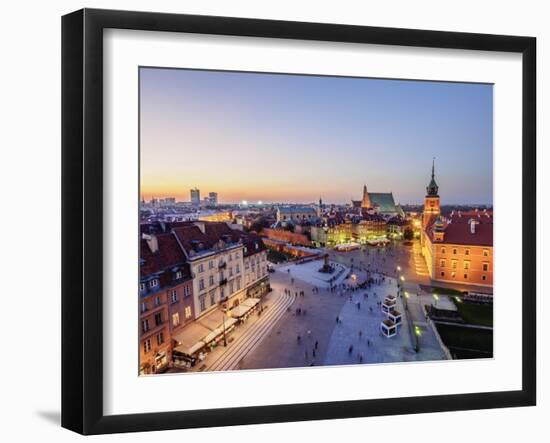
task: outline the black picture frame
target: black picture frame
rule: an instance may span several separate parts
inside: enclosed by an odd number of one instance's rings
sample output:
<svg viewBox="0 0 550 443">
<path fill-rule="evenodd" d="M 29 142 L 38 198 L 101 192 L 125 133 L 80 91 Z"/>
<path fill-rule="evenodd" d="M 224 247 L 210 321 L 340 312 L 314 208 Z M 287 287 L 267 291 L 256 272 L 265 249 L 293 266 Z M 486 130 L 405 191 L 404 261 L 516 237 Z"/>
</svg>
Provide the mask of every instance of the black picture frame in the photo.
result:
<svg viewBox="0 0 550 443">
<path fill-rule="evenodd" d="M 536 38 L 526 37 L 416 30 L 207 16 L 83 9 L 64 16 L 62 20 L 62 426 L 82 434 L 96 434 L 311 420 L 525 406 L 536 405 L 536 76 Z M 103 231 L 103 97 L 103 30 L 108 28 L 326 41 L 522 53 L 523 77 L 522 120 L 523 196 L 522 219 L 523 260 L 522 273 L 522 390 L 465 394 L 264 406 L 106 416 L 103 412 L 103 341 L 102 337 Z"/>
</svg>

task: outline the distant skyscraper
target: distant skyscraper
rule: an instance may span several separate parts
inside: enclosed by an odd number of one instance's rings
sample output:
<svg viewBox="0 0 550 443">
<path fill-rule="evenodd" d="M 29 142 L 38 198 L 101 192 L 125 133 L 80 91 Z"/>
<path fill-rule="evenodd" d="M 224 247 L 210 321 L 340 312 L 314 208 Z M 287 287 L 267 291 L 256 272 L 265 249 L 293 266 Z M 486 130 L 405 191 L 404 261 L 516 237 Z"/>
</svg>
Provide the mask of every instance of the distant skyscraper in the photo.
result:
<svg viewBox="0 0 550 443">
<path fill-rule="evenodd" d="M 191 203 L 195 205 L 199 205 L 200 203 L 200 190 L 197 188 L 195 188 L 190 190 Z"/>
<path fill-rule="evenodd" d="M 214 205 L 217 205 L 218 201 L 218 193 L 216 192 L 209 192 L 209 196 L 208 198 L 210 203 Z"/>
</svg>

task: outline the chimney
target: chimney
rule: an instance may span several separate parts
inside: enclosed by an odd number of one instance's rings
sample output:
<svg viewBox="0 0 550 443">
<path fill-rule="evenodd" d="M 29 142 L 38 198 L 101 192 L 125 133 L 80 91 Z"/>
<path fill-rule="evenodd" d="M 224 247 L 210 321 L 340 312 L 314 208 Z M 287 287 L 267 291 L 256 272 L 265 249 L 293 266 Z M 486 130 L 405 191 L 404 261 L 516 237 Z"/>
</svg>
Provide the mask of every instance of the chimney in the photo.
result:
<svg viewBox="0 0 550 443">
<path fill-rule="evenodd" d="M 470 232 L 471 234 L 475 234 L 476 232 L 476 226 L 479 222 L 478 221 L 474 219 L 470 219 L 468 222 L 470 226 Z"/>
<path fill-rule="evenodd" d="M 203 222 L 195 222 L 194 225 L 198 227 L 204 235 L 205 231 L 205 223 Z"/>
<path fill-rule="evenodd" d="M 159 251 L 158 241 L 157 237 L 154 235 L 144 234 L 143 233 L 142 238 L 146 240 L 149 247 L 152 252 L 155 253 Z"/>
</svg>

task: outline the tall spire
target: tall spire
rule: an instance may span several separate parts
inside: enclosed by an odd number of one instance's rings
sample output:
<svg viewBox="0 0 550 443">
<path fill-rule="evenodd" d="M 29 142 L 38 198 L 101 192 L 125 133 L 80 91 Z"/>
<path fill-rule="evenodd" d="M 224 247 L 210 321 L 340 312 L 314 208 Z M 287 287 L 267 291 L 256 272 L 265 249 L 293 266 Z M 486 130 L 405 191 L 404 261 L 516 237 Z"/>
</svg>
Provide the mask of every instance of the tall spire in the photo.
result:
<svg viewBox="0 0 550 443">
<path fill-rule="evenodd" d="M 365 184 L 363 190 L 363 195 L 361 205 L 362 208 L 371 208 L 371 204 L 369 195 L 367 190 L 367 186 Z"/>
<path fill-rule="evenodd" d="M 438 186 L 435 180 L 435 157 L 433 157 L 432 163 L 432 167 L 431 180 L 427 188 L 427 196 L 438 196 Z"/>
</svg>

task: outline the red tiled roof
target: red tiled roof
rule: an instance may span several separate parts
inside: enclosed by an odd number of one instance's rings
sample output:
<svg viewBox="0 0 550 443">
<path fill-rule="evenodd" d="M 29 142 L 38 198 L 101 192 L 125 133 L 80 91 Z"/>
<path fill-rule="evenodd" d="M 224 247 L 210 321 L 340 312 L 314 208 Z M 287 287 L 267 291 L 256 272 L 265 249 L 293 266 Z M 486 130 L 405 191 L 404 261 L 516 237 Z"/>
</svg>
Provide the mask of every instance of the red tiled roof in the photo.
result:
<svg viewBox="0 0 550 443">
<path fill-rule="evenodd" d="M 188 267 L 185 264 L 186 258 L 175 238 L 172 234 L 167 233 L 156 235 L 158 245 L 158 249 L 155 253 L 150 249 L 149 245 L 145 239 L 142 239 L 140 243 L 140 275 L 143 277 L 153 274 L 159 273 L 169 268 L 177 267 L 181 268 L 185 274 L 189 275 Z"/>
<path fill-rule="evenodd" d="M 477 212 L 473 211 L 467 211 L 469 212 L 455 213 L 444 221 L 444 240 L 437 243 L 483 246 L 493 246 L 493 220 L 492 213 L 485 213 L 481 211 Z M 430 237 L 433 241 L 433 234 L 434 224 L 432 223 L 427 230 Z M 469 220 L 477 222 L 475 226 L 475 233 L 471 233 Z"/>
<path fill-rule="evenodd" d="M 195 250 L 195 246 L 199 243 L 203 245 L 204 249 L 210 249 L 213 245 L 213 244 L 206 235 L 202 232 L 198 226 L 193 225 L 184 226 L 173 229 L 173 233 L 177 238 L 179 242 L 188 254 L 191 251 Z"/>
</svg>

